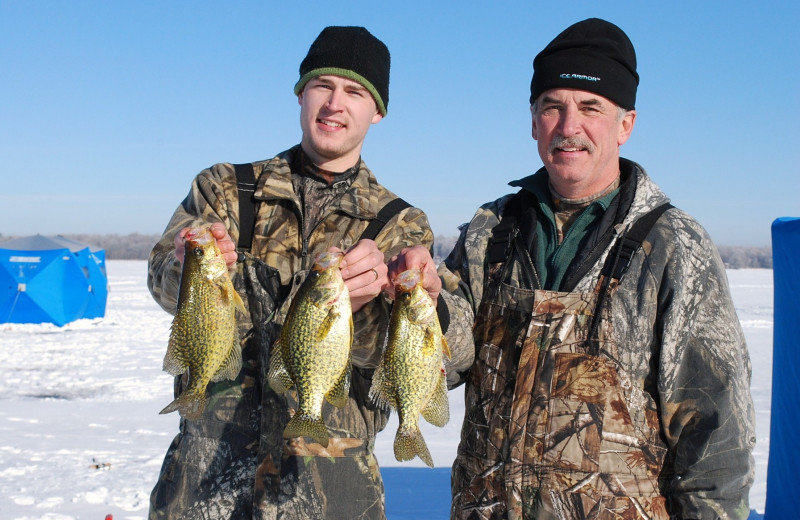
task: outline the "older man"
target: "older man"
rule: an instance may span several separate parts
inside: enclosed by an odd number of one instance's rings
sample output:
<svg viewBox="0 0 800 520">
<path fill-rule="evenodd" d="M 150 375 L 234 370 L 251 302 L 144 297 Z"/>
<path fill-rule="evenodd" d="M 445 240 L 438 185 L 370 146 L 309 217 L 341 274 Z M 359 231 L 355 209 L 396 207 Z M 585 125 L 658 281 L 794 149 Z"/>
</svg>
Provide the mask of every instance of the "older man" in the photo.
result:
<svg viewBox="0 0 800 520">
<path fill-rule="evenodd" d="M 563 30 L 535 59 L 531 90 L 532 132 L 545 167 L 511 185 L 521 189 L 481 207 L 461 233 L 458 244 L 440 268 L 445 290 L 465 297 L 474 311 L 475 362 L 465 377 L 466 415 L 452 477 L 452 519 L 746 518 L 753 472 L 754 420 L 749 388 L 750 364 L 744 339 L 730 296 L 724 267 L 706 231 L 690 216 L 668 204 L 669 200 L 638 163 L 620 157 L 620 148 L 633 133 L 638 78 L 634 48 L 624 32 L 606 20 L 588 19 Z M 464 318 L 452 312 L 451 328 Z"/>
</svg>

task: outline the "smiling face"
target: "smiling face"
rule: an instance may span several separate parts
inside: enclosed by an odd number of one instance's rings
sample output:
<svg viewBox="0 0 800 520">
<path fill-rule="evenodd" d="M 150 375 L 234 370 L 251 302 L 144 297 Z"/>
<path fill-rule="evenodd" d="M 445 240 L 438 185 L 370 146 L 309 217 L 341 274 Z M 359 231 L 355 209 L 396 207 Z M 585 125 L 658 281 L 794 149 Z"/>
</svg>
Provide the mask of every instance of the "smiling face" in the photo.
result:
<svg viewBox="0 0 800 520">
<path fill-rule="evenodd" d="M 303 135 L 301 143 L 303 149 L 317 166 L 330 171 L 341 172 L 355 165 L 359 159 L 363 143 L 370 125 L 379 122 L 382 117 L 371 94 L 359 83 L 342 77 L 331 75 L 322 75 L 308 81 L 298 96 L 298 101 L 301 107 L 300 120 Z"/>
<path fill-rule="evenodd" d="M 599 193 L 609 186 L 619 174 L 619 147 L 630 137 L 635 121 L 636 111 L 621 111 L 616 104 L 604 97 L 587 91 L 571 89 L 552 89 L 541 94 L 532 108 L 532 136 L 537 141 L 540 156 L 548 172 L 551 184 L 559 195 L 572 199 L 585 198 Z"/>
</svg>

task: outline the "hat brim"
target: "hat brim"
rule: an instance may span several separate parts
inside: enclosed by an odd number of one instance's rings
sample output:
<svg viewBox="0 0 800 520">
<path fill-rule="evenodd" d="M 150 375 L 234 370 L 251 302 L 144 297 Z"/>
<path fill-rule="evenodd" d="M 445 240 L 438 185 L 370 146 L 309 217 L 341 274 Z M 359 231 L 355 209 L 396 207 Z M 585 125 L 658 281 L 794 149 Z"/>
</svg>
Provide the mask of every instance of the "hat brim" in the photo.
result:
<svg viewBox="0 0 800 520">
<path fill-rule="evenodd" d="M 371 82 L 359 74 L 351 70 L 334 67 L 322 67 L 310 71 L 303 75 L 295 85 L 294 90 L 295 95 L 299 95 L 307 83 L 314 78 L 323 75 L 333 75 L 343 77 L 354 81 L 366 88 L 373 98 L 382 116 L 386 116 L 387 110 L 381 97 Z"/>
</svg>

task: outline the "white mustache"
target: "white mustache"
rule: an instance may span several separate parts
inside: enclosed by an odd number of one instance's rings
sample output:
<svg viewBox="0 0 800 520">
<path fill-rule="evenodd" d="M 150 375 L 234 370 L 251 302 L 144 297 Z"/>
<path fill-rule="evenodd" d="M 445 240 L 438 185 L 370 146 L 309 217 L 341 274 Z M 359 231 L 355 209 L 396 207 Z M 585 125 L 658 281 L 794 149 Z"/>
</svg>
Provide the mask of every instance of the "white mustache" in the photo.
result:
<svg viewBox="0 0 800 520">
<path fill-rule="evenodd" d="M 555 136 L 549 146 L 549 152 L 552 153 L 557 149 L 562 148 L 577 148 L 584 149 L 591 153 L 594 149 L 592 143 L 581 137 L 567 137 Z"/>
</svg>

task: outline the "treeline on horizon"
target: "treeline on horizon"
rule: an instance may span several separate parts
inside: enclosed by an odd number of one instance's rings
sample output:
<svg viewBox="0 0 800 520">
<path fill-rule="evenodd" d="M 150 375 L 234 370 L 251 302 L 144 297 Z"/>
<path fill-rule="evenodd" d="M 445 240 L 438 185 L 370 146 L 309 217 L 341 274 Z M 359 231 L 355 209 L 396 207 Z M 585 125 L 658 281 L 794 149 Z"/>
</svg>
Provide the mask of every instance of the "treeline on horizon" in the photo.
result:
<svg viewBox="0 0 800 520">
<path fill-rule="evenodd" d="M 108 260 L 146 260 L 151 250 L 161 235 L 153 235 L 134 233 L 125 235 L 115 234 L 67 234 L 61 235 L 66 238 L 85 243 L 98 248 L 104 249 Z M 772 252 L 771 247 L 718 246 L 719 252 L 726 267 L 730 269 L 755 268 L 772 269 Z M 433 250 L 434 258 L 437 264 L 450 252 L 457 240 L 457 236 L 436 236 Z M 0 235 L 0 248 L 3 242 L 18 237 Z"/>
</svg>

